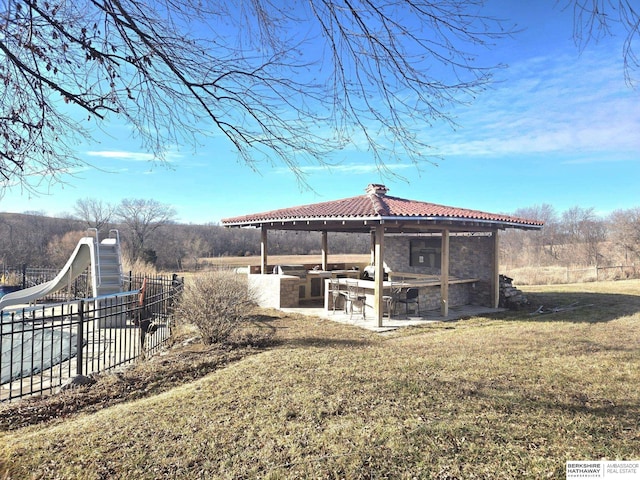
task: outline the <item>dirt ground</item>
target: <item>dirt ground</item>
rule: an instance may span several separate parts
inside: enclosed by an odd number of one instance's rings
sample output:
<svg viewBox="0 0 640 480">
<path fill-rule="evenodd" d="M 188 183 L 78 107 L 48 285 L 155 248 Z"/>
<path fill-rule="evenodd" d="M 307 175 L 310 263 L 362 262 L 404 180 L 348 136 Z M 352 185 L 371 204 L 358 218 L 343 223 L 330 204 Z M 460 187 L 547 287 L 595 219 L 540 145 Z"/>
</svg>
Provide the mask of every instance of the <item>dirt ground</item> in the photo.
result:
<svg viewBox="0 0 640 480">
<path fill-rule="evenodd" d="M 88 386 L 81 386 L 48 396 L 28 398 L 11 403 L 0 404 L 0 431 L 7 431 L 50 421 L 61 420 L 71 415 L 94 412 L 109 406 L 158 394 L 199 378 L 228 364 L 258 352 L 270 343 L 270 338 L 265 336 L 246 336 L 240 335 L 225 345 L 203 345 L 194 331 L 187 331 L 177 336 L 172 345 L 157 355 L 147 360 L 141 360 L 136 365 L 119 371 L 102 373 L 92 378 L 96 381 Z"/>
</svg>

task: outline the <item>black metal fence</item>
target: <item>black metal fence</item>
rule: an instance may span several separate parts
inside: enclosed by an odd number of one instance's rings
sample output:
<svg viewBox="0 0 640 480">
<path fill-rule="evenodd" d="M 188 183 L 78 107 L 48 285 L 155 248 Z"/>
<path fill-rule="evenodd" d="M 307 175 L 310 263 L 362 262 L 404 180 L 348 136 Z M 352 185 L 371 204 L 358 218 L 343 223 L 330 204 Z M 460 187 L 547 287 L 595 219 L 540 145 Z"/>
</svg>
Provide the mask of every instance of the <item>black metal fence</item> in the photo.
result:
<svg viewBox="0 0 640 480">
<path fill-rule="evenodd" d="M 133 363 L 137 358 L 155 354 L 170 339 L 173 322 L 173 307 L 183 287 L 183 280 L 175 275 L 170 277 L 134 275 L 130 274 L 124 278 L 124 293 L 94 298 L 75 299 L 55 304 L 47 304 L 11 311 L 0 312 L 0 401 L 9 401 L 31 395 L 52 393 L 70 377 L 107 371 Z M 142 299 L 141 290 L 145 293 Z"/>
<path fill-rule="evenodd" d="M 11 267 L 5 268 L 2 277 L 2 284 L 9 287 L 11 291 L 19 289 L 23 289 L 44 283 L 53 280 L 60 271 L 60 269 L 45 267 L 36 267 L 24 265 L 18 268 Z M 40 300 L 50 302 L 63 302 L 72 299 L 91 297 L 92 296 L 89 271 L 88 269 L 78 276 L 65 288 L 49 294 Z"/>
</svg>

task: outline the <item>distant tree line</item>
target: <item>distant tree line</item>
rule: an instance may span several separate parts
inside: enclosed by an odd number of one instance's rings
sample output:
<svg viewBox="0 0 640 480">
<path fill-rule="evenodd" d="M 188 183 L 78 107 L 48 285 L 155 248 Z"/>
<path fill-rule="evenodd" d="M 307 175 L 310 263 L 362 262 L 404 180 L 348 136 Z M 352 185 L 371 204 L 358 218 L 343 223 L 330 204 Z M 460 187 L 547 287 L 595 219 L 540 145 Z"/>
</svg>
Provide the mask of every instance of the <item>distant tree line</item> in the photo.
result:
<svg viewBox="0 0 640 480">
<path fill-rule="evenodd" d="M 640 262 L 640 207 L 614 211 L 606 216 L 599 216 L 593 208 L 573 207 L 559 213 L 551 205 L 543 204 L 515 211 L 512 215 L 543 220 L 545 224 L 542 230 L 534 232 L 508 230 L 501 235 L 501 264 L 510 267 L 537 266 L 596 266 L 633 265 Z"/>
<path fill-rule="evenodd" d="M 26 212 L 22 214 L 0 213 L 0 256 L 5 266 L 18 267 L 23 265 L 57 267 L 63 266 L 80 238 L 87 235 L 88 229 L 96 229 L 101 239 L 106 237 L 111 229 L 117 229 L 123 245 L 123 254 L 132 265 L 139 260 L 164 270 L 193 270 L 202 267 L 202 259 L 212 257 L 260 255 L 260 231 L 256 229 L 229 229 L 214 223 L 202 225 L 180 224 L 175 221 L 175 211 L 172 207 L 153 200 L 139 199 L 126 199 L 116 206 L 90 198 L 79 200 L 74 206 L 73 213 L 63 218 L 46 217 L 42 212 Z M 274 231 L 269 233 L 269 254 L 312 254 L 321 252 L 321 237 L 319 232 L 290 232 Z M 329 246 L 333 253 L 367 253 L 369 248 L 369 235 L 333 233 L 329 237 Z"/>
<path fill-rule="evenodd" d="M 182 224 L 176 222 L 174 208 L 154 200 L 126 199 L 116 206 L 94 199 L 84 199 L 76 202 L 73 213 L 64 218 L 50 218 L 38 212 L 26 212 L 22 214 L 0 213 L 0 256 L 5 266 L 17 267 L 22 265 L 60 267 L 68 258 L 80 237 L 87 235 L 87 229 L 96 229 L 102 239 L 113 229 L 119 230 L 125 256 L 132 264 L 139 260 L 164 270 L 195 270 L 203 266 L 203 259 L 213 257 L 258 255 L 260 251 L 260 232 L 256 229 L 229 229 L 213 223 L 204 225 Z M 501 265 L 509 268 L 529 266 L 591 266 L 632 265 L 640 261 L 640 207 L 616 211 L 604 217 L 596 214 L 594 208 L 573 207 L 558 213 L 551 205 L 543 204 L 517 210 L 512 215 L 545 221 L 542 231 L 505 230 L 500 237 Z M 319 232 L 298 232 L 272 231 L 269 235 L 269 254 L 319 254 L 321 247 L 321 237 Z M 329 248 L 332 253 L 368 253 L 370 239 L 368 235 L 357 234 L 331 233 L 329 237 Z"/>
</svg>

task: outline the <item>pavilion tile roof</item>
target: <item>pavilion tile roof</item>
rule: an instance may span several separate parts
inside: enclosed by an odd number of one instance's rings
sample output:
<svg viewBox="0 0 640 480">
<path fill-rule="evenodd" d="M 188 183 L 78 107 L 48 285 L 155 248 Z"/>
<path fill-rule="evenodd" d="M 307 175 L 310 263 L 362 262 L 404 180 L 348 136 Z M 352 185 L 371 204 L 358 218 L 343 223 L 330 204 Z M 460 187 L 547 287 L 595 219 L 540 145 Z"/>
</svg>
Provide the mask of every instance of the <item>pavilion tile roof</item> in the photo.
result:
<svg viewBox="0 0 640 480">
<path fill-rule="evenodd" d="M 256 224 L 262 222 L 283 222 L 299 220 L 350 220 L 368 219 L 373 220 L 396 219 L 443 219 L 497 222 L 517 226 L 539 228 L 543 226 L 543 222 L 506 215 L 490 213 L 474 210 L 447 206 L 426 202 L 405 199 L 386 195 L 387 190 L 384 185 L 371 184 L 367 189 L 367 193 L 363 195 L 336 200 L 280 209 L 230 218 L 222 219 L 222 225 Z"/>
</svg>

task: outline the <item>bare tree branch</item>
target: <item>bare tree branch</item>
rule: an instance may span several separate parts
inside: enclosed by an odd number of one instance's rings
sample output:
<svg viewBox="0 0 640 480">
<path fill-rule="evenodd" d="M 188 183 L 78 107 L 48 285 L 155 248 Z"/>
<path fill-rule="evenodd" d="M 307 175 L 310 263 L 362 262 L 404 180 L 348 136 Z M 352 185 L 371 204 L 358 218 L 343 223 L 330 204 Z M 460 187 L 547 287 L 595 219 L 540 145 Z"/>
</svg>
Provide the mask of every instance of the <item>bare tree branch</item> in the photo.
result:
<svg viewBox="0 0 640 480">
<path fill-rule="evenodd" d="M 223 134 L 248 166 L 260 170 L 261 161 L 288 166 L 304 182 L 302 167 L 308 163 L 326 165 L 328 154 L 350 144 L 368 149 L 382 173 L 389 158 L 403 157 L 417 164 L 434 161 L 426 128 L 434 122 L 453 122 L 447 111 L 454 104 L 470 101 L 489 83 L 494 65 L 480 65 L 477 54 L 508 33 L 499 20 L 479 15 L 482 0 L 392 0 L 382 3 L 369 0 L 320 0 L 316 2 L 265 0 L 233 0 L 226 2 L 203 2 L 196 0 L 64 0 L 54 3 L 38 0 L 3 0 L 0 4 L 0 118 L 0 173 L 5 186 L 16 182 L 32 188 L 34 178 L 53 180 L 82 163 L 73 147 L 79 139 L 90 139 L 116 119 L 128 123 L 144 148 L 162 162 L 165 152 L 175 145 L 196 145 L 203 137 Z"/>
<path fill-rule="evenodd" d="M 640 40 L 640 10 L 633 0 L 570 0 L 564 8 L 573 8 L 574 19 L 573 34 L 576 45 L 582 50 L 592 41 L 597 41 L 606 36 L 613 35 L 617 25 L 622 27 L 626 33 L 623 45 L 622 58 L 623 56 L 625 81 L 630 87 L 635 88 L 638 81 L 636 75 L 640 67 L 640 59 L 637 52 L 637 45 Z"/>
<path fill-rule="evenodd" d="M 125 199 L 115 208 L 115 215 L 121 224 L 125 225 L 125 236 L 129 249 L 130 259 L 134 262 L 142 257 L 145 247 L 145 243 L 151 234 L 160 228 L 173 222 L 175 215 L 175 211 L 171 206 L 163 204 L 155 200 L 135 199 Z"/>
<path fill-rule="evenodd" d="M 109 227 L 113 215 L 115 211 L 115 206 L 97 199 L 89 198 L 85 198 L 83 199 L 78 199 L 73 208 L 75 216 L 85 224 L 87 228 L 95 228 L 99 231 L 103 230 Z"/>
</svg>

